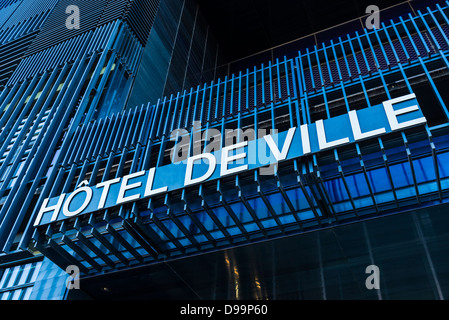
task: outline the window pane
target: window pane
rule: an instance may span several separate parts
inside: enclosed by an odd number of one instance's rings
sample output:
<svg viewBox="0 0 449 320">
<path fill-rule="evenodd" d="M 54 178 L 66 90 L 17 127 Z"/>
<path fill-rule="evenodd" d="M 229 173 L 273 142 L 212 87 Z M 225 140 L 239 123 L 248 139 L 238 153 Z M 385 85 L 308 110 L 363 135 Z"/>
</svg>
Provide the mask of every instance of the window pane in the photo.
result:
<svg viewBox="0 0 449 320">
<path fill-rule="evenodd" d="M 1 296 L 1 300 L 8 300 L 9 296 L 11 292 L 4 292 Z"/>
<path fill-rule="evenodd" d="M 20 268 L 20 266 L 15 266 L 13 269 L 12 274 L 10 278 L 6 287 L 10 287 L 14 285 L 13 284 L 16 278 Z"/>
<path fill-rule="evenodd" d="M 13 286 L 19 285 L 18 284 L 23 274 L 23 272 L 25 265 L 21 265 L 17 267 L 19 267 L 19 268 L 18 272 L 15 277 L 13 284 Z"/>
<path fill-rule="evenodd" d="M 35 267 L 33 275 L 30 281 L 31 282 L 35 282 L 41 266 L 42 265 L 42 261 L 40 261 L 36 263 L 36 267 Z"/>
<path fill-rule="evenodd" d="M 13 294 L 11 300 L 18 300 L 20 296 L 21 292 L 22 294 L 22 289 L 18 289 L 18 290 L 13 291 Z"/>
<path fill-rule="evenodd" d="M 36 280 L 41 266 L 43 261 L 39 261 L 22 265 L 20 265 L 5 269 L 2 276 L 0 280 L 0 289 L 4 289 L 17 288 L 17 286 L 21 286 L 29 284 L 33 284 Z M 27 300 L 30 298 L 33 288 L 28 286 L 18 289 L 0 293 L 0 300 Z"/>
</svg>

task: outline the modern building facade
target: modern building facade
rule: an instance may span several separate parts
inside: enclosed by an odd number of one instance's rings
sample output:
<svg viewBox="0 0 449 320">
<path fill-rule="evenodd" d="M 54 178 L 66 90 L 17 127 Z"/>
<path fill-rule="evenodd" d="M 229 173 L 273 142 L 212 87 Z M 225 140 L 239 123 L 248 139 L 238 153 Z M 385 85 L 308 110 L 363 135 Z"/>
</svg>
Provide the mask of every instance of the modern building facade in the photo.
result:
<svg viewBox="0 0 449 320">
<path fill-rule="evenodd" d="M 447 229 L 449 206 L 449 21 L 448 1 L 379 2 L 378 26 L 366 26 L 365 2 L 344 0 L 339 7 L 311 9 L 311 1 L 277 2 L 261 1 L 257 19 L 249 2 L 168 0 L 33 1 L 29 0 L 0 0 L 0 300 L 79 299 L 447 299 L 449 295 L 449 233 Z M 347 15 L 351 4 L 357 3 L 354 15 Z M 72 24 L 79 9 L 79 27 Z M 322 12 L 339 12 L 333 19 Z M 325 24 L 311 20 L 321 16 Z M 270 10 L 275 6 L 286 15 Z M 228 18 L 219 20 L 217 11 Z M 277 18 L 264 20 L 270 13 Z"/>
</svg>

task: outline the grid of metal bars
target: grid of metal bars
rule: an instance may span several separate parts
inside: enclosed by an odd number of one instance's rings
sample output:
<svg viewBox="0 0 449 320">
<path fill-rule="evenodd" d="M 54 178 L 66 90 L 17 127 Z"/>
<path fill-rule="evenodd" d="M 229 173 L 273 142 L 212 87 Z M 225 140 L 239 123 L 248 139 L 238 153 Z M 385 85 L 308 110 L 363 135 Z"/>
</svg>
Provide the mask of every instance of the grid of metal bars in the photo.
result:
<svg viewBox="0 0 449 320">
<path fill-rule="evenodd" d="M 0 90 L 2 90 L 18 65 L 24 53 L 35 38 L 43 26 L 56 2 L 55 0 L 47 1 L 38 0 L 40 1 L 0 1 Z"/>
<path fill-rule="evenodd" d="M 72 62 L 78 54 L 79 49 L 84 47 L 82 42 L 89 38 L 90 50 L 102 50 L 106 43 L 100 41 L 107 38 L 112 26 L 116 20 L 122 20 L 128 27 L 128 34 L 122 44 L 124 48 L 121 52 L 130 60 L 127 64 L 131 69 L 127 72 L 134 73 L 140 60 L 140 51 L 146 43 L 157 10 L 158 0 L 131 0 L 127 1 L 117 0 L 85 1 L 27 0 L 19 1 L 0 1 L 0 91 L 4 90 L 5 86 L 10 86 L 27 78 L 49 70 L 66 62 Z M 65 11 L 68 5 L 78 5 L 82 13 L 83 21 L 80 29 L 66 29 L 65 22 L 67 15 Z M 138 18 L 139 13 L 145 16 L 145 22 Z M 94 34 L 92 39 L 90 33 Z M 17 67 L 19 71 L 15 72 Z"/>
<path fill-rule="evenodd" d="M 135 74 L 142 48 L 126 24 L 120 21 L 116 21 L 101 28 L 101 35 L 95 36 L 95 32 L 87 33 L 84 40 L 77 42 L 75 53 L 71 58 L 59 60 L 54 57 L 68 57 L 67 52 L 75 48 L 63 43 L 65 50 L 58 48 L 58 54 L 51 48 L 22 61 L 27 67 L 24 72 L 32 71 L 13 84 L 8 85 L 0 94 L 0 144 L 0 244 L 2 253 L 16 250 L 19 243 L 15 240 L 23 234 L 41 194 L 51 187 L 62 158 L 73 134 L 81 123 L 89 123 L 103 105 L 112 111 L 115 107 L 110 105 L 114 100 L 107 98 L 113 96 L 118 100 L 126 100 Z M 27 237 L 26 231 L 22 240 L 27 241 L 31 235 L 30 230 Z M 117 94 L 114 90 L 120 86 L 123 90 Z M 16 74 L 23 74 L 20 66 Z M 95 47 L 96 43 L 102 43 L 101 47 Z"/>
<path fill-rule="evenodd" d="M 34 262 L 16 266 L 10 267 L 5 268 L 2 272 L 0 279 L 0 300 L 29 300 L 34 284 L 36 280 L 42 264 L 42 261 Z"/>
<path fill-rule="evenodd" d="M 84 179 L 91 184 L 169 163 L 170 133 L 176 128 L 186 128 L 190 133 L 217 128 L 222 132 L 229 128 L 276 129 L 282 130 L 378 103 L 411 92 L 416 83 L 428 82 L 439 103 L 431 108 L 444 115 L 440 124 L 407 130 L 363 143 L 358 143 L 279 164 L 273 175 L 263 176 L 257 171 L 250 171 L 190 188 L 68 220 L 34 230 L 34 243 L 44 254 L 55 259 L 61 266 L 77 263 L 85 273 L 94 273 L 254 241 L 290 234 L 447 201 L 449 186 L 449 171 L 446 164 L 449 156 L 448 110 L 436 83 L 439 76 L 447 76 L 449 40 L 447 10 L 437 5 L 435 9 L 385 25 L 381 29 L 369 31 L 303 52 L 293 59 L 280 59 L 258 67 L 160 99 L 155 105 L 143 105 L 77 128 L 65 148 L 59 164 L 42 191 L 36 209 L 44 198 L 71 191 Z M 195 127 L 195 121 L 201 122 L 201 128 Z"/>
</svg>

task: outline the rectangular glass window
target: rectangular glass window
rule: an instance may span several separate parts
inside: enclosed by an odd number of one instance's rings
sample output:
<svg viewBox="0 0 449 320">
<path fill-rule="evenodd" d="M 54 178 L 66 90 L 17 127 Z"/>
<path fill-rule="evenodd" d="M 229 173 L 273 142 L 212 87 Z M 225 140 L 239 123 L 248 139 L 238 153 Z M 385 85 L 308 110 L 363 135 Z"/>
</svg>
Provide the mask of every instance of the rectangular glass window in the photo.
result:
<svg viewBox="0 0 449 320">
<path fill-rule="evenodd" d="M 36 281 L 42 262 L 41 261 L 37 262 L 34 262 L 23 265 L 20 265 L 6 268 L 3 270 L 0 269 L 0 300 L 28 300 L 31 294 L 33 287 L 35 281 Z"/>
</svg>

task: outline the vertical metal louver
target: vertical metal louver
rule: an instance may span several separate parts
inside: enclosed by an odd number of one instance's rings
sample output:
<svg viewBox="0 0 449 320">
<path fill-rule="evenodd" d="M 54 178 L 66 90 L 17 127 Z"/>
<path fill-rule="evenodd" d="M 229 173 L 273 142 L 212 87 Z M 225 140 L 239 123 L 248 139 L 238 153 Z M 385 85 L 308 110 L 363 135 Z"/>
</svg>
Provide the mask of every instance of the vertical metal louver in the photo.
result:
<svg viewBox="0 0 449 320">
<path fill-rule="evenodd" d="M 144 45 L 146 44 L 147 40 L 153 24 L 159 4 L 160 0 L 131 0 L 128 5 L 130 8 L 127 14 L 126 19 L 131 28 L 135 33 L 140 42 Z"/>
</svg>

